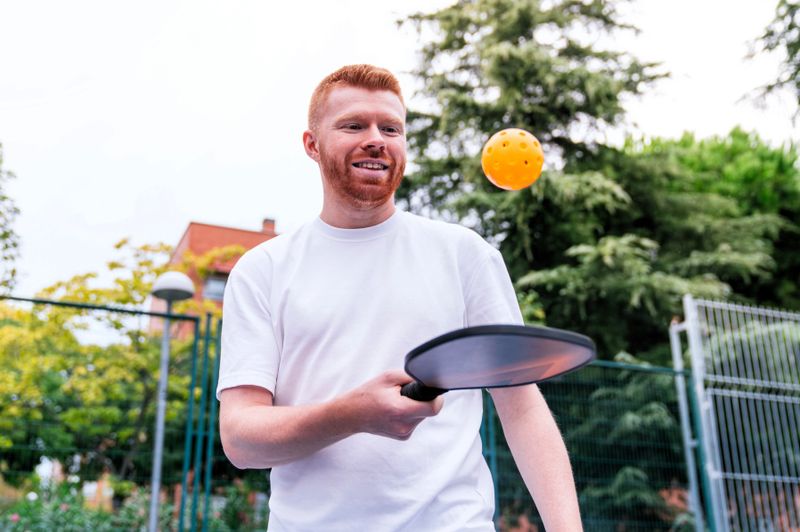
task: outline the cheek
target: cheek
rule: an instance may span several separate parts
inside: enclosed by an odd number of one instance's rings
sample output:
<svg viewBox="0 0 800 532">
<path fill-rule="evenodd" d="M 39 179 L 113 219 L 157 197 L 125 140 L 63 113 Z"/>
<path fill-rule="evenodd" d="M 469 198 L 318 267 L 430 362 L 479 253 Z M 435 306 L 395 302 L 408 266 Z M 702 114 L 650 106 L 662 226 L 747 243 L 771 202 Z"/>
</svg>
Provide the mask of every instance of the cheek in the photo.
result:
<svg viewBox="0 0 800 532">
<path fill-rule="evenodd" d="M 399 141 L 395 143 L 390 144 L 390 152 L 392 156 L 396 159 L 401 160 L 405 160 L 406 156 L 406 144 L 404 140 L 403 141 Z"/>
</svg>

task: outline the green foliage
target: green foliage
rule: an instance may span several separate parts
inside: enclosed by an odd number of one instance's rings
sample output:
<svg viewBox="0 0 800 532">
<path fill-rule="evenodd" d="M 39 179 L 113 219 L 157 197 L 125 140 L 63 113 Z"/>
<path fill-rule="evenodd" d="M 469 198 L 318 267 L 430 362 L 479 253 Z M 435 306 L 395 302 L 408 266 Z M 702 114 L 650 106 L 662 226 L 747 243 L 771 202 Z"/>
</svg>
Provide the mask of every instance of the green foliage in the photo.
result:
<svg viewBox="0 0 800 532">
<path fill-rule="evenodd" d="M 566 249 L 566 255 L 575 258 L 577 264 L 564 264 L 546 270 L 532 271 L 518 280 L 519 289 L 534 289 L 545 302 L 545 312 L 548 324 L 563 328 L 576 328 L 593 337 L 606 353 L 624 350 L 631 344 L 637 343 L 649 350 L 647 343 L 663 334 L 664 323 L 679 305 L 682 294 L 689 293 L 704 297 L 721 297 L 727 293 L 726 286 L 712 277 L 704 276 L 686 278 L 656 270 L 658 244 L 651 240 L 628 234 L 622 237 L 609 236 L 601 238 L 595 245 L 585 244 Z M 616 309 L 613 313 L 600 309 Z"/>
<path fill-rule="evenodd" d="M 125 500 L 116 513 L 112 513 L 87 507 L 86 502 L 75 488 L 62 484 L 51 490 L 29 493 L 30 497 L 13 505 L 0 513 L 0 532 L 21 532 L 86 531 L 109 532 L 123 530 L 144 530 L 147 524 L 149 508 L 149 495 L 139 490 Z M 167 503 L 159 507 L 159 530 L 168 531 L 178 529 L 172 518 L 173 507 Z"/>
<path fill-rule="evenodd" d="M 52 305 L 35 305 L 30 309 L 0 303 L 0 476 L 0 496 L 12 499 L 20 489 L 28 489 L 29 474 L 42 456 L 57 460 L 79 481 L 102 477 L 110 479 L 116 502 L 126 501 L 111 515 L 97 515 L 87 510 L 56 529 L 141 530 L 146 518 L 147 495 L 138 487 L 149 483 L 152 442 L 160 353 L 160 327 L 154 335 L 147 317 L 132 317 L 112 309 L 145 305 L 156 277 L 166 271 L 172 250 L 164 244 L 134 246 L 126 238 L 115 244 L 115 257 L 107 263 L 107 271 L 78 275 L 40 291 L 38 297 L 108 307 L 108 311 Z M 172 341 L 165 432 L 164 485 L 173 485 L 180 480 L 188 402 L 200 398 L 199 385 L 190 396 L 192 339 L 180 336 Z M 202 281 L 220 265 L 242 254 L 241 246 L 228 246 L 197 256 L 188 254 L 172 265 Z M 261 523 L 265 517 L 255 515 L 249 505 L 250 491 L 230 491 L 220 529 L 241 529 L 244 523 Z M 39 506 L 15 506 L 20 529 L 40 530 L 54 519 L 40 500 Z M 217 304 L 191 300 L 174 305 L 175 313 L 220 314 Z M 244 475 L 224 460 L 214 467 L 214 479 L 225 483 Z M 175 526 L 164 521 L 163 531 Z M 211 386 L 212 376 L 209 371 L 207 386 Z M 263 482 L 263 473 L 253 472 Z"/>
<path fill-rule="evenodd" d="M 658 363 L 668 364 L 665 327 L 681 311 L 680 298 L 686 292 L 700 297 L 754 299 L 792 308 L 800 303 L 797 280 L 800 276 L 800 238 L 795 221 L 800 219 L 800 191 L 795 147 L 773 149 L 755 135 L 735 129 L 726 137 L 699 141 L 689 134 L 678 140 L 628 141 L 621 149 L 593 143 L 592 132 L 622 115 L 621 99 L 635 94 L 656 77 L 652 65 L 641 64 L 627 54 L 600 50 L 579 41 L 587 27 L 610 34 L 623 27 L 611 2 L 558 2 L 546 5 L 522 0 L 475 0 L 409 19 L 422 30 L 430 30 L 433 37 L 423 45 L 421 68 L 417 71 L 430 111 L 410 113 L 409 144 L 415 168 L 399 190 L 399 200 L 411 209 L 463 222 L 500 247 L 523 301 L 532 300 L 548 325 L 580 330 L 596 338 L 601 356 L 608 359 L 620 351 L 632 352 Z M 478 154 L 481 142 L 496 130 L 513 125 L 534 131 L 548 149 L 549 168 L 534 186 L 518 192 L 498 191 L 482 175 Z"/>
<path fill-rule="evenodd" d="M 3 170 L 3 151 L 2 144 L 0 144 L 0 293 L 10 292 L 14 285 L 16 274 L 14 263 L 18 255 L 19 241 L 17 234 L 13 231 L 13 224 L 19 211 L 11 197 L 7 195 L 6 186 L 8 181 L 14 177 L 13 173 Z"/>
<path fill-rule="evenodd" d="M 107 273 L 102 278 L 113 277 L 108 286 L 97 286 L 102 276 L 93 272 L 74 276 L 68 280 L 59 282 L 39 292 L 38 296 L 43 298 L 99 305 L 142 305 L 149 296 L 153 283 L 159 275 L 167 270 L 167 265 L 171 252 L 171 247 L 162 243 L 133 246 L 128 238 L 120 240 L 113 246 L 119 257 L 106 263 Z M 118 329 L 123 328 L 119 321 L 110 321 L 111 325 Z M 68 315 L 75 314 L 71 308 L 62 311 Z"/>
<path fill-rule="evenodd" d="M 776 7 L 775 17 L 758 40 L 758 51 L 771 52 L 778 51 L 782 52 L 782 68 L 776 80 L 763 87 L 763 93 L 768 94 L 784 87 L 791 88 L 800 103 L 800 3 L 795 0 L 779 0 Z"/>
<path fill-rule="evenodd" d="M 145 530 L 148 523 L 149 513 L 150 495 L 145 489 L 138 489 L 125 499 L 121 507 L 110 517 L 110 523 L 113 530 Z M 171 504 L 165 504 L 163 503 L 159 505 L 158 518 L 158 530 L 163 531 L 173 531 L 178 529 L 178 524 L 173 517 L 176 508 Z"/>
<path fill-rule="evenodd" d="M 414 72 L 423 84 L 422 95 L 427 97 L 428 111 L 409 113 L 409 147 L 414 156 L 415 170 L 404 181 L 398 194 L 415 209 L 440 209 L 462 193 L 477 190 L 493 192 L 481 175 L 477 154 L 482 143 L 497 129 L 514 126 L 530 130 L 553 152 L 557 149 L 567 158 L 582 157 L 592 145 L 573 134 L 577 129 L 594 130 L 608 123 L 614 123 L 622 114 L 622 98 L 640 93 L 644 86 L 658 77 L 653 65 L 641 63 L 626 53 L 598 49 L 594 44 L 597 34 L 609 35 L 628 26 L 620 22 L 613 2 L 599 0 L 588 3 L 566 0 L 544 3 L 532 0 L 462 0 L 451 6 L 429 14 L 416 14 L 407 20 L 422 32 L 432 32 L 435 36 L 422 46 L 420 68 Z"/>
<path fill-rule="evenodd" d="M 713 229 L 728 227 L 728 233 L 717 236 L 711 243 L 718 247 L 733 243 L 733 247 L 721 248 L 728 263 L 719 273 L 732 287 L 735 292 L 758 304 L 800 310 L 800 256 L 796 251 L 800 246 L 800 176 L 797 148 L 793 143 L 777 148 L 769 145 L 756 134 L 734 128 L 727 136 L 698 140 L 688 133 L 678 140 L 654 139 L 645 144 L 628 143 L 627 152 L 641 158 L 653 158 L 675 168 L 677 178 L 671 180 L 670 189 L 705 198 L 717 196 L 715 209 L 726 211 L 738 218 L 720 228 L 718 224 Z M 688 256 L 687 265 L 709 259 L 699 254 L 698 237 L 691 237 L 686 248 L 676 250 L 676 255 Z M 705 237 L 707 222 L 698 219 L 696 233 Z M 683 241 L 686 235 L 683 230 L 679 235 Z M 736 255 L 743 250 L 747 255 Z"/>
<path fill-rule="evenodd" d="M 255 493 L 248 484 L 240 479 L 235 479 L 232 484 L 224 487 L 222 491 L 225 498 L 225 503 L 219 512 L 211 517 L 209 524 L 210 529 L 222 532 L 266 529 L 268 523 L 269 513 L 266 506 L 262 512 L 257 512 L 249 498 Z"/>
<path fill-rule="evenodd" d="M 0 531 L 7 532 L 37 531 L 50 532 L 54 530 L 75 531 L 83 530 L 106 531 L 116 530 L 111 526 L 110 514 L 95 510 L 86 509 L 81 498 L 76 495 L 65 494 L 64 496 L 50 498 L 45 500 L 39 499 L 32 501 L 27 500 L 12 507 L 0 517 Z"/>
<path fill-rule="evenodd" d="M 42 455 L 68 462 L 77 454 L 80 458 L 80 475 L 91 480 L 107 470 L 121 480 L 146 477 L 150 467 L 150 455 L 142 452 L 152 448 L 151 435 L 155 417 L 155 402 L 160 354 L 160 340 L 146 331 L 147 320 L 132 319 L 122 314 L 46 305 L 27 310 L 0 304 L 0 425 L 3 429 L 3 471 L 22 473 L 29 471 Z M 39 295 L 44 297 L 100 305 L 126 305 L 144 302 L 158 273 L 164 272 L 168 248 L 162 245 L 133 247 L 123 240 L 116 247 L 122 256 L 109 264 L 110 286 L 95 286 L 98 274 L 79 275 L 43 290 Z M 182 434 L 188 397 L 190 340 L 173 341 L 167 411 L 167 434 Z M 112 337 L 112 343 L 100 345 L 79 341 L 80 334 L 98 328 Z M 168 452 L 165 456 L 165 470 L 179 470 L 181 454 Z M 180 448 L 182 441 L 172 442 L 168 440 L 168 447 Z M 7 473 L 10 483 L 15 478 Z"/>
</svg>

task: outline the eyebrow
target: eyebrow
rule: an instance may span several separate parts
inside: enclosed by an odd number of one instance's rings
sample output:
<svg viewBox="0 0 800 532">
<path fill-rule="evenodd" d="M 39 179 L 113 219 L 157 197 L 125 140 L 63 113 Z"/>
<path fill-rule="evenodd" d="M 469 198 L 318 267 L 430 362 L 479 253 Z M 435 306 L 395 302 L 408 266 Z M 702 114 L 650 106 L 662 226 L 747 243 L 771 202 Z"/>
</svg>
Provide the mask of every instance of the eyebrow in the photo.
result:
<svg viewBox="0 0 800 532">
<path fill-rule="evenodd" d="M 342 116 L 334 120 L 334 124 L 339 124 L 351 121 L 362 121 L 365 119 L 365 115 L 369 115 L 371 113 L 351 113 Z M 382 122 L 403 127 L 406 122 L 391 115 L 383 115 L 378 117 L 378 122 Z"/>
</svg>

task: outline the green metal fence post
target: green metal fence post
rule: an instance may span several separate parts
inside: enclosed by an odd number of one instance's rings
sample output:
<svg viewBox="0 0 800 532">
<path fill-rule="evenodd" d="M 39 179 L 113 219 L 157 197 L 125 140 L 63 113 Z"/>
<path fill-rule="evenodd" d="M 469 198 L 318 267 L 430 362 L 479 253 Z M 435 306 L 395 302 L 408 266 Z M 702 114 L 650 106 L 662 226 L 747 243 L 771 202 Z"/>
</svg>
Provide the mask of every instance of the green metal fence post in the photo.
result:
<svg viewBox="0 0 800 532">
<path fill-rule="evenodd" d="M 203 513 L 204 517 L 203 522 L 202 532 L 206 532 L 208 525 L 208 508 L 212 482 L 213 456 L 213 452 L 216 441 L 217 405 L 218 403 L 215 396 L 215 392 L 217 385 L 221 352 L 221 340 L 222 320 L 219 320 L 216 327 L 214 368 L 212 374 L 209 421 L 208 425 L 206 445 L 205 480 L 204 507 Z"/>
<path fill-rule="evenodd" d="M 697 456 L 699 464 L 700 477 L 705 506 L 706 515 L 708 516 L 707 523 L 711 532 L 717 532 L 717 529 L 711 490 L 706 468 L 707 460 L 704 450 L 703 442 L 699 441 L 696 447 Z M 694 386 L 687 386 L 690 408 L 692 412 L 692 418 L 694 422 L 694 429 L 696 436 L 699 440 L 703 438 L 703 433 L 701 427 L 700 409 L 695 391 Z"/>
<path fill-rule="evenodd" d="M 195 322 L 194 333 L 194 340 L 191 358 L 191 381 L 190 379 L 186 429 L 182 475 L 181 497 L 178 528 L 179 532 L 183 532 L 185 527 L 185 513 L 187 490 L 188 473 L 191 459 L 191 445 L 193 429 L 193 421 L 195 397 L 194 391 L 196 383 L 197 363 L 197 359 L 200 333 L 199 322 Z"/>
<path fill-rule="evenodd" d="M 203 458 L 202 454 L 203 440 L 205 435 L 204 426 L 205 421 L 206 399 L 208 375 L 208 366 L 211 320 L 211 314 L 206 314 L 204 340 L 202 369 L 201 372 L 201 393 L 198 411 L 195 452 L 194 475 L 191 511 L 193 516 L 190 530 L 193 532 L 196 530 L 196 521 L 198 498 L 201 466 Z M 205 521 L 205 515 L 201 518 Z"/>
<path fill-rule="evenodd" d="M 493 401 L 490 396 L 486 394 L 488 429 L 489 451 L 489 463 L 494 489 L 495 508 L 494 521 L 496 524 L 500 516 L 499 491 L 499 474 L 497 460 L 497 454 L 496 439 L 497 439 L 495 422 L 496 416 L 496 412 Z"/>
</svg>

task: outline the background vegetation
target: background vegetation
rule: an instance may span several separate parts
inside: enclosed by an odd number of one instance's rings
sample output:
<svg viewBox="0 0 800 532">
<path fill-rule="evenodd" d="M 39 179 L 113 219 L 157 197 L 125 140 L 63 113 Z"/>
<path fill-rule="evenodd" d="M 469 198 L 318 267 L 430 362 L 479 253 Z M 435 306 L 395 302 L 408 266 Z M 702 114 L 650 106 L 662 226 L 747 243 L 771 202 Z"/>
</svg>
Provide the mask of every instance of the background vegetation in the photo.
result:
<svg viewBox="0 0 800 532">
<path fill-rule="evenodd" d="M 754 133 L 735 128 L 725 135 L 701 139 L 689 132 L 678 138 L 628 138 L 621 146 L 604 143 L 604 133 L 622 122 L 625 100 L 641 94 L 668 73 L 628 52 L 602 47 L 620 32 L 633 30 L 619 16 L 619 0 L 461 0 L 443 9 L 411 16 L 401 23 L 416 27 L 425 38 L 416 75 L 422 86 L 418 107 L 409 113 L 409 145 L 413 162 L 397 198 L 406 209 L 469 225 L 500 249 L 508 265 L 527 321 L 580 331 L 596 339 L 600 358 L 646 368 L 671 365 L 666 326 L 680 314 L 683 293 L 800 310 L 800 177 L 796 145 L 772 146 Z M 0 510 L 0 529 L 55 529 L 72 517 L 92 529 L 124 526 L 110 517 L 69 510 L 84 506 L 74 491 L 42 491 L 31 473 L 41 455 L 61 460 L 85 482 L 109 473 L 123 496 L 115 520 L 141 517 L 136 486 L 147 483 L 159 345 L 143 323 L 133 323 L 113 313 L 95 314 L 41 305 L 28 310 L 0 303 L 0 490 L 41 495 Z M 683 472 L 664 465 L 683 463 L 672 379 L 660 374 L 627 370 L 610 373 L 589 367 L 582 376 L 543 385 L 572 452 L 583 511 L 592 529 L 667 530 L 691 525 L 691 519 L 669 495 L 687 484 Z M 163 245 L 135 247 L 122 240 L 103 277 L 91 272 L 44 289 L 42 297 L 104 305 L 142 306 L 157 275 L 165 270 L 170 249 Z M 545 146 L 546 168 L 540 180 L 528 189 L 514 193 L 494 189 L 481 174 L 479 150 L 492 133 L 507 126 L 531 130 Z M 756 42 L 753 53 L 782 53 L 784 67 L 763 94 L 790 87 L 800 99 L 800 38 L 797 1 L 780 0 L 775 19 Z M 167 420 L 177 451 L 166 456 L 165 471 L 180 471 L 191 345 L 180 341 L 174 348 Z M 11 173 L 3 169 L 0 149 L 0 291 L 13 288 L 19 242 L 12 225 L 19 210 L 4 191 Z M 233 473 L 223 459 L 214 466 L 215 478 L 231 484 L 218 526 L 236 529 L 254 524 L 249 484 L 232 484 Z M 519 478 L 503 485 L 500 510 L 507 524 L 538 520 Z M 211 264 L 242 252 L 229 247 L 204 257 L 187 257 L 181 267 L 206 275 Z M 101 344 L 82 342 L 82 334 L 98 325 L 117 334 L 117 341 Z M 216 312 L 215 306 L 195 305 L 177 311 Z"/>
</svg>

